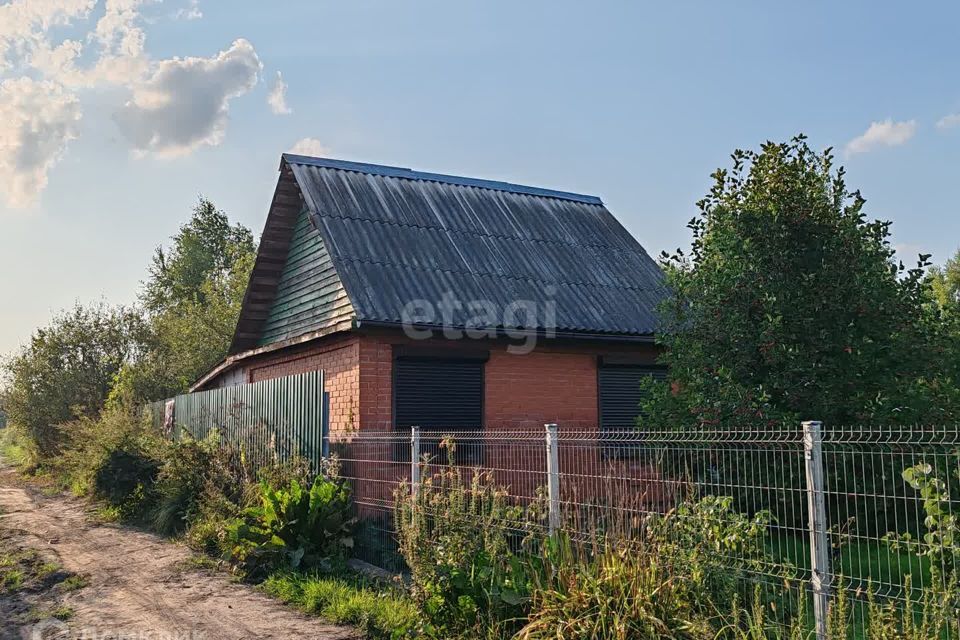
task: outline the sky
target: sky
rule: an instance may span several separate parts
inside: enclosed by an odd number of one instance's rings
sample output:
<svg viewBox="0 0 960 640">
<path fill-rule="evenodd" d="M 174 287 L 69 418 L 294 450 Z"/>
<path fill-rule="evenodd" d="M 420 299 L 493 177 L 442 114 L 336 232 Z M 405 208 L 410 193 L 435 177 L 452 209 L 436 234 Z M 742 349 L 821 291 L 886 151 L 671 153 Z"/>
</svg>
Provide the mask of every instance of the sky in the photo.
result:
<svg viewBox="0 0 960 640">
<path fill-rule="evenodd" d="M 154 249 L 177 231 L 201 193 L 257 233 L 262 229 L 284 150 L 598 195 L 652 255 L 689 245 L 688 223 L 718 166 L 728 166 L 731 151 L 805 133 L 816 148 L 833 147 L 849 183 L 866 197 L 868 216 L 893 221 L 894 242 L 906 262 L 922 251 L 940 263 L 960 247 L 960 219 L 954 194 L 960 173 L 960 3 L 826 2 L 794 3 L 487 1 L 481 2 L 261 2 L 230 0 L 0 0 L 0 354 L 15 349 L 58 310 L 80 302 L 134 303 Z"/>
</svg>

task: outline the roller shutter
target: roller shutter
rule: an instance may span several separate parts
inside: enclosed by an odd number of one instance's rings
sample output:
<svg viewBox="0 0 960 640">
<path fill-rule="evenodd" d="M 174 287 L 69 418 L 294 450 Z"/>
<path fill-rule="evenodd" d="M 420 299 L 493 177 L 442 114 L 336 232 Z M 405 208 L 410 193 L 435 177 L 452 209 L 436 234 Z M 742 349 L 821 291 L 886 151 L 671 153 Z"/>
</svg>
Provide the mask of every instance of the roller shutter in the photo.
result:
<svg viewBox="0 0 960 640">
<path fill-rule="evenodd" d="M 427 430 L 478 430 L 483 428 L 483 362 L 475 360 L 459 360 L 405 357 L 397 359 L 394 364 L 394 392 L 395 424 L 398 429 L 406 429 L 415 425 Z"/>
<path fill-rule="evenodd" d="M 599 369 L 599 388 L 600 422 L 601 430 L 606 431 L 633 427 L 640 415 L 640 404 L 643 399 L 641 383 L 644 378 L 651 377 L 664 381 L 667 376 L 666 368 L 657 366 L 615 365 L 601 365 Z"/>
</svg>

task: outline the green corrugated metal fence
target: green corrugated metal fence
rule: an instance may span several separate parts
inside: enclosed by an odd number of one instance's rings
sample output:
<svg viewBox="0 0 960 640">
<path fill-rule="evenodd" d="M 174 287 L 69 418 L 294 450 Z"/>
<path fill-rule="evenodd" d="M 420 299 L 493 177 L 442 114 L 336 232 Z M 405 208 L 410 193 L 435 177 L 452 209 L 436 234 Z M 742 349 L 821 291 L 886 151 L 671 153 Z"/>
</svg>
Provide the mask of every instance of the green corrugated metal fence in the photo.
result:
<svg viewBox="0 0 960 640">
<path fill-rule="evenodd" d="M 180 439 L 185 433 L 197 439 L 205 439 L 215 432 L 222 442 L 238 446 L 248 461 L 256 466 L 285 461 L 298 457 L 308 460 L 315 471 L 319 469 L 324 449 L 324 371 L 315 371 L 295 376 L 175 396 L 173 438 Z M 162 421 L 164 402 L 149 405 L 152 422 Z"/>
</svg>

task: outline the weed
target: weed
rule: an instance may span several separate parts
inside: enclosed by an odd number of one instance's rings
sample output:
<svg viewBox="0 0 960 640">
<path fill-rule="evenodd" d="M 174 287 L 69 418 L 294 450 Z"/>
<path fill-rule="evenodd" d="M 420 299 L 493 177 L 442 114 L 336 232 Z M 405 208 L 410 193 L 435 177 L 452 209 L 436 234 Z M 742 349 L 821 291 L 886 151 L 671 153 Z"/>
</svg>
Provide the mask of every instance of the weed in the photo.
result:
<svg viewBox="0 0 960 640">
<path fill-rule="evenodd" d="M 24 571 L 17 569 L 11 569 L 0 572 L 0 585 L 6 593 L 14 593 L 19 591 L 23 588 L 26 577 Z"/>
<path fill-rule="evenodd" d="M 308 489 L 292 478 L 288 487 L 274 489 L 263 479 L 260 484 L 260 505 L 246 509 L 241 517 L 227 525 L 225 536 L 225 557 L 252 580 L 265 571 L 285 565 L 291 568 L 316 566 L 320 563 L 341 559 L 348 549 L 353 547 L 353 529 L 355 521 L 352 515 L 349 486 L 343 480 L 317 477 Z"/>
<path fill-rule="evenodd" d="M 50 616 L 59 620 L 64 621 L 68 620 L 74 615 L 74 611 L 72 607 L 65 605 L 61 605 L 50 611 Z"/>
<path fill-rule="evenodd" d="M 58 587 L 61 592 L 67 593 L 79 590 L 86 587 L 89 583 L 89 581 L 85 576 L 78 574 L 72 574 L 61 582 Z"/>
</svg>

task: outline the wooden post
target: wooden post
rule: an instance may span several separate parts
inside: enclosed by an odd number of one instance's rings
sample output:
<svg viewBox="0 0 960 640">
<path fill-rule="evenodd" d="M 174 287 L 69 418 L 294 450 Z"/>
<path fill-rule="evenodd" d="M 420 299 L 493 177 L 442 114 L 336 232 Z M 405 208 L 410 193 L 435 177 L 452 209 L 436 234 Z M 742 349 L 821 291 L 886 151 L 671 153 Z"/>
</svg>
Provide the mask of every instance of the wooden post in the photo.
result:
<svg viewBox="0 0 960 640">
<path fill-rule="evenodd" d="M 816 636 L 818 640 L 826 640 L 827 634 L 831 580 L 830 563 L 830 549 L 827 531 L 822 446 L 822 423 L 818 421 L 805 421 L 803 425 L 803 440 L 805 457 L 811 565 L 811 584 L 813 593 Z"/>
<path fill-rule="evenodd" d="M 420 453 L 420 426 L 413 426 L 411 429 L 411 495 L 416 498 L 419 488 L 421 480 Z"/>
<path fill-rule="evenodd" d="M 549 515 L 549 532 L 552 536 L 560 529 L 560 480 L 558 446 L 558 425 L 554 423 L 545 424 L 546 434 L 547 460 Z"/>
</svg>

